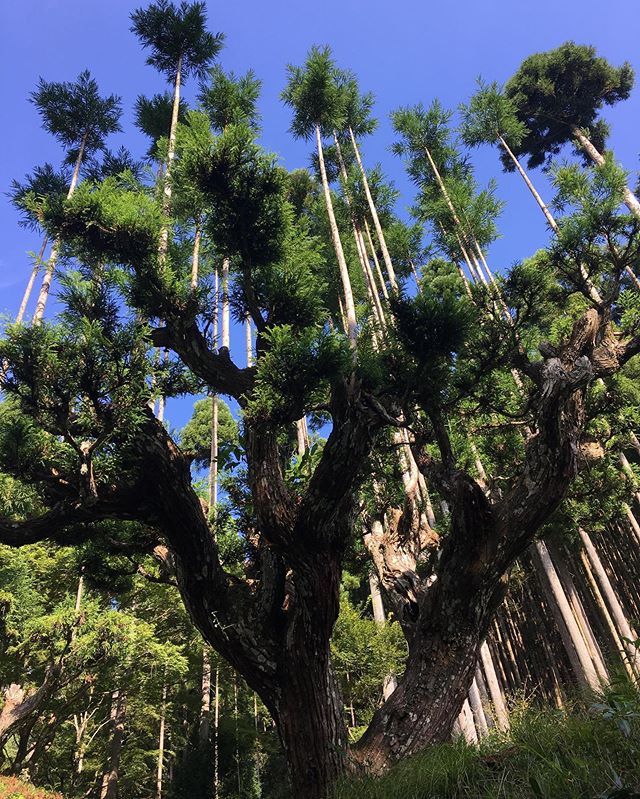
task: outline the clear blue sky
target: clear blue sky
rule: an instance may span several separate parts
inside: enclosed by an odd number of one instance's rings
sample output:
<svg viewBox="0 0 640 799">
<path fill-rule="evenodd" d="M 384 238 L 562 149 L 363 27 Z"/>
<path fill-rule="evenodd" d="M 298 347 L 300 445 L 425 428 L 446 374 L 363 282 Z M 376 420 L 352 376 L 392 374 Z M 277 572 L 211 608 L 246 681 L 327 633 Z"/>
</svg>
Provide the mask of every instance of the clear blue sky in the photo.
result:
<svg viewBox="0 0 640 799">
<path fill-rule="evenodd" d="M 226 44 L 219 59 L 224 68 L 242 72 L 252 67 L 262 81 L 263 144 L 279 155 L 289 169 L 307 165 L 310 146 L 293 140 L 288 132 L 289 112 L 279 101 L 287 62 L 301 63 L 311 44 L 330 44 L 340 65 L 355 70 L 363 88 L 375 92 L 380 129 L 363 145 L 366 164 L 380 163 L 402 192 L 399 211 L 413 201 L 413 190 L 403 173 L 401 162 L 388 151 L 393 138 L 388 113 L 399 106 L 439 98 L 446 107 L 455 107 L 472 93 L 476 76 L 504 82 L 528 54 L 555 47 L 567 39 L 595 45 L 599 52 L 616 65 L 628 59 L 640 74 L 640 4 L 635 0 L 553 0 L 500 0 L 441 2 L 430 0 L 329 0 L 313 5 L 280 0 L 220 3 L 208 2 L 209 29 L 226 33 Z M 123 131 L 108 142 L 113 149 L 123 144 L 140 157 L 147 145 L 132 125 L 132 107 L 138 93 L 149 94 L 165 89 L 161 76 L 145 64 L 145 57 L 129 28 L 129 13 L 141 4 L 132 0 L 6 0 L 0 3 L 0 48 L 4 63 L 0 83 L 4 105 L 0 177 L 0 314 L 15 314 L 31 267 L 26 252 L 38 249 L 34 235 L 17 227 L 15 211 L 4 196 L 12 178 L 20 178 L 46 160 L 58 165 L 64 155 L 57 143 L 40 128 L 38 115 L 27 99 L 40 77 L 57 81 L 75 79 L 80 71 L 89 68 L 104 94 L 120 93 L 124 104 Z M 489 263 L 499 271 L 544 244 L 546 237 L 543 219 L 516 175 L 502 175 L 495 150 L 484 148 L 471 156 L 480 182 L 497 177 L 499 196 L 508 202 L 500 223 L 502 237 L 489 252 Z M 614 130 L 610 142 L 619 161 L 632 173 L 638 168 L 640 107 L 640 88 L 636 88 L 628 101 L 604 112 Z M 181 427 L 190 412 L 190 403 L 175 401 L 168 406 L 170 424 Z M 533 177 L 546 198 L 551 194 L 541 173 Z M 189 81 L 185 88 L 185 99 L 193 98 L 196 87 Z"/>
</svg>

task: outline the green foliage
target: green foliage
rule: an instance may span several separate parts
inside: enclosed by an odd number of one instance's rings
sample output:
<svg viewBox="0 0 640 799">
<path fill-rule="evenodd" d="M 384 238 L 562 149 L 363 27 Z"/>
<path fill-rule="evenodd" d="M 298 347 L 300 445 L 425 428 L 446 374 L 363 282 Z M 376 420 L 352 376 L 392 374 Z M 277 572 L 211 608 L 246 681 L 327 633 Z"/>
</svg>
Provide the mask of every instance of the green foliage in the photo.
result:
<svg viewBox="0 0 640 799">
<path fill-rule="evenodd" d="M 330 133 L 336 128 L 341 128 L 344 115 L 344 96 L 339 82 L 340 74 L 331 57 L 331 49 L 327 47 L 320 48 L 314 45 L 309 52 L 304 67 L 287 66 L 288 85 L 281 95 L 284 102 L 293 109 L 293 119 L 290 129 L 294 137 L 308 139 L 314 135 L 316 127 L 320 127 L 322 131 Z"/>
<path fill-rule="evenodd" d="M 212 207 L 208 223 L 208 230 L 220 251 L 229 256 L 238 255 L 246 265 L 257 265 L 269 263 L 280 258 L 283 252 L 283 242 L 288 222 L 288 213 L 284 194 L 286 179 L 284 171 L 277 166 L 275 156 L 266 153 L 254 142 L 255 132 L 243 125 L 229 126 L 215 141 L 208 156 L 200 165 L 198 185 Z"/>
<path fill-rule="evenodd" d="M 220 33 L 212 34 L 206 30 L 205 4 L 201 2 L 188 3 L 184 0 L 177 5 L 169 0 L 159 0 L 144 9 L 138 9 L 131 14 L 132 30 L 140 40 L 143 48 L 151 50 L 146 62 L 163 73 L 169 82 L 174 82 L 179 68 L 182 80 L 192 74 L 200 79 L 204 78 L 209 63 L 216 57 L 223 45 L 224 35 Z"/>
<path fill-rule="evenodd" d="M 611 105 L 629 96 L 634 80 L 633 70 L 627 62 L 617 69 L 597 55 L 594 47 L 567 42 L 556 49 L 528 56 L 505 86 L 505 95 L 515 108 L 518 120 L 528 131 L 516 148 L 516 154 L 528 155 L 528 165 L 532 168 L 542 165 L 552 156 L 558 153 L 563 145 L 574 138 L 573 128 L 582 129 L 589 134 L 597 149 L 603 149 L 607 126 L 596 118 L 603 105 Z"/>
<path fill-rule="evenodd" d="M 51 164 L 46 163 L 41 167 L 35 167 L 32 175 L 26 175 L 23 183 L 13 179 L 11 185 L 11 189 L 8 194 L 12 203 L 19 213 L 19 224 L 23 227 L 33 230 L 39 229 L 42 221 L 39 210 L 47 200 L 58 202 L 66 196 L 69 184 L 69 177 L 66 170 L 56 171 Z"/>
<path fill-rule="evenodd" d="M 210 461 L 211 433 L 212 401 L 210 397 L 196 401 L 191 418 L 183 428 L 180 434 L 180 442 L 182 450 L 194 455 L 194 463 L 200 467 L 208 466 Z M 218 397 L 218 459 L 219 469 L 224 470 L 233 460 L 233 454 L 238 442 L 238 426 L 232 415 L 228 406 L 222 399 Z"/>
<path fill-rule="evenodd" d="M 540 710 L 525 707 L 511 714 L 511 731 L 503 736 L 494 735 L 484 740 L 479 749 L 459 741 L 453 745 L 439 745 L 398 765 L 380 780 L 366 779 L 344 784 L 336 791 L 339 799 L 366 796 L 376 799 L 491 799 L 497 796 L 514 799 L 599 799 L 606 796 L 636 797 L 640 788 L 640 773 L 638 769 L 638 718 L 628 719 L 632 735 L 627 735 L 617 726 L 617 719 L 599 711 L 591 716 L 578 709 L 566 711 Z M 633 701 L 637 714 L 638 700 L 637 693 Z"/>
<path fill-rule="evenodd" d="M 124 187 L 119 179 L 111 177 L 98 184 L 83 183 L 63 206 L 48 204 L 46 214 L 48 223 L 53 231 L 64 238 L 82 256 L 89 259 L 106 260 L 118 264 L 137 266 L 156 257 L 160 230 L 164 221 L 159 205 L 140 188 Z"/>
<path fill-rule="evenodd" d="M 67 162 L 74 163 L 77 157 L 77 150 L 84 141 L 84 152 L 89 153 L 103 147 L 106 136 L 120 130 L 121 100 L 116 94 L 103 98 L 99 95 L 97 83 L 90 75 L 89 70 L 84 70 L 75 82 L 47 82 L 40 77 L 37 90 L 29 96 L 42 117 L 44 128 L 53 135 L 67 148 L 74 148 L 68 153 Z"/>
<path fill-rule="evenodd" d="M 294 331 L 290 325 L 280 325 L 269 329 L 263 334 L 269 350 L 258 362 L 257 381 L 247 408 L 247 415 L 255 425 L 258 421 L 274 424 L 294 421 L 302 416 L 306 407 L 322 403 L 328 380 L 335 380 L 348 373 L 351 357 L 344 338 L 314 327 L 301 328 Z"/>
<path fill-rule="evenodd" d="M 216 131 L 221 132 L 229 125 L 243 125 L 259 132 L 260 116 L 256 106 L 260 94 L 261 82 L 251 69 L 242 77 L 236 77 L 233 72 L 226 74 L 218 64 L 209 70 L 208 77 L 208 83 L 202 86 L 198 98 L 200 104 L 209 117 L 212 126 Z"/>
<path fill-rule="evenodd" d="M 162 94 L 155 94 L 150 99 L 141 94 L 136 99 L 134 110 L 136 126 L 147 136 L 151 139 L 151 144 L 146 157 L 158 159 L 158 143 L 161 138 L 167 136 L 170 129 L 172 115 L 173 99 L 169 91 Z M 181 98 L 179 102 L 178 117 L 178 123 L 185 123 L 188 107 L 186 102 Z"/>
<path fill-rule="evenodd" d="M 484 143 L 493 144 L 498 142 L 500 137 L 506 140 L 511 149 L 518 148 L 527 132 L 525 125 L 517 118 L 516 109 L 512 100 L 507 97 L 496 82 L 487 85 L 480 77 L 477 82 L 478 90 L 472 97 L 468 105 L 462 105 L 460 109 L 462 118 L 461 132 L 462 140 L 467 146 L 474 147 Z M 511 169 L 515 168 L 511 163 Z"/>
<path fill-rule="evenodd" d="M 340 612 L 333 634 L 331 644 L 333 660 L 341 682 L 345 704 L 355 706 L 358 725 L 366 724 L 382 699 L 382 687 L 385 679 L 389 674 L 399 677 L 404 669 L 404 662 L 406 655 L 406 644 L 400 627 L 395 621 L 380 626 L 371 618 L 366 616 L 352 604 L 347 593 L 343 589 L 340 605 Z"/>
</svg>

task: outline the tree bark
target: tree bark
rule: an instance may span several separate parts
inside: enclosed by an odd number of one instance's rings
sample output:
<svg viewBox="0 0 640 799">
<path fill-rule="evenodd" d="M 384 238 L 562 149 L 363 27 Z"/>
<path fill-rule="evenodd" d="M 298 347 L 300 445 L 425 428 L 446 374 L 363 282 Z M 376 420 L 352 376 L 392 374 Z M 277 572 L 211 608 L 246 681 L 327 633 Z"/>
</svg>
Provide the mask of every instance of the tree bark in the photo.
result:
<svg viewBox="0 0 640 799">
<path fill-rule="evenodd" d="M 124 738 L 126 709 L 126 693 L 122 690 L 117 690 L 112 693 L 111 724 L 112 733 L 109 756 L 109 763 L 102 780 L 100 795 L 100 799 L 117 799 L 120 762 Z"/>
<path fill-rule="evenodd" d="M 20 323 L 23 319 L 30 296 L 38 273 L 43 262 L 42 260 L 45 252 L 48 241 L 48 237 L 45 236 L 41 248 L 34 265 L 20 305 L 16 319 L 16 323 Z"/>
<path fill-rule="evenodd" d="M 355 347 L 357 335 L 357 323 L 351 283 L 347 265 L 334 212 L 326 170 L 324 158 L 320 126 L 316 124 L 316 142 L 325 203 L 328 216 L 332 240 L 338 263 L 342 283 L 348 335 L 351 345 Z"/>
<path fill-rule="evenodd" d="M 640 674 L 640 656 L 633 643 L 639 636 L 629 623 L 618 599 L 604 567 L 587 532 L 581 527 L 579 533 L 587 554 L 606 600 L 624 646 L 628 658 L 635 672 Z"/>
<path fill-rule="evenodd" d="M 387 271 L 391 287 L 394 292 L 398 292 L 398 284 L 392 262 L 389 254 L 384 235 L 375 204 L 370 191 L 367 175 L 362 162 L 357 142 L 355 136 L 350 126 L 349 131 L 354 152 L 361 174 L 366 197 L 370 212 L 378 238 L 383 258 Z"/>
<path fill-rule="evenodd" d="M 52 247 L 41 286 L 32 322 L 33 325 L 39 325 L 43 318 L 47 302 L 60 247 L 60 240 L 56 239 Z M 71 182 L 67 195 L 67 200 L 71 197 L 75 191 L 79 177 L 80 169 L 86 144 L 88 133 L 85 133 L 81 141 L 80 146 L 75 164 Z"/>
<path fill-rule="evenodd" d="M 158 744 L 158 756 L 156 782 L 156 791 L 155 795 L 156 799 L 162 799 L 164 764 L 165 734 L 166 709 L 167 697 L 167 686 L 165 682 L 162 689 L 162 695 L 160 715 L 160 720 Z"/>
<path fill-rule="evenodd" d="M 584 686 L 596 692 L 602 687 L 586 644 L 570 606 L 561 583 L 544 542 L 536 541 L 532 550 L 532 558 L 544 588 L 548 592 L 550 605 L 557 608 L 562 623 L 559 627 L 564 640 L 567 653 L 572 663 L 577 678 Z"/>
</svg>

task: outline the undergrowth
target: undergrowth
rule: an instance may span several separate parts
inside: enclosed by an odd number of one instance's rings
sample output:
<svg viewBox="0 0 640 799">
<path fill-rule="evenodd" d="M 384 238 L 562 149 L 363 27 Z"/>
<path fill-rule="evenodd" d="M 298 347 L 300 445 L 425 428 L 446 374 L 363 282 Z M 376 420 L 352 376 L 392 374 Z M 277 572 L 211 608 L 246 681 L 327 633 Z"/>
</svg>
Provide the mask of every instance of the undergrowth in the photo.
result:
<svg viewBox="0 0 640 799">
<path fill-rule="evenodd" d="M 0 799 L 62 799 L 61 795 L 57 793 L 53 793 L 40 788 L 35 787 L 13 777 L 0 777 Z"/>
<path fill-rule="evenodd" d="M 511 712 L 511 730 L 507 733 L 493 733 L 483 740 L 480 746 L 469 746 L 459 739 L 455 744 L 434 746 L 423 753 L 400 763 L 381 779 L 366 778 L 345 782 L 337 790 L 337 799 L 504 799 L 640 799 L 640 694 L 631 686 L 621 683 L 587 706 L 579 702 L 564 711 L 537 708 L 522 702 Z"/>
</svg>

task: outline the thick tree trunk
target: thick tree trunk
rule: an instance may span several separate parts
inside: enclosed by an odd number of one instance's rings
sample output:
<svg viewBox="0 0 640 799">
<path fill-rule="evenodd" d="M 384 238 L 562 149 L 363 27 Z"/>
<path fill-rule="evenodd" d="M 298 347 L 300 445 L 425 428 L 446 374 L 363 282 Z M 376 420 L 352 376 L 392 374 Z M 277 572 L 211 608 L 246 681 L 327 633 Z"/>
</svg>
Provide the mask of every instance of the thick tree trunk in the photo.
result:
<svg viewBox="0 0 640 799">
<path fill-rule="evenodd" d="M 215 677 L 214 702 L 214 799 L 219 799 L 220 780 L 219 773 L 219 730 L 220 708 L 220 671 L 219 666 L 216 666 Z"/>
<path fill-rule="evenodd" d="M 347 765 L 347 733 L 343 716 L 343 702 L 337 679 L 333 672 L 327 647 L 325 652 L 307 651 L 296 656 L 277 705 L 277 726 L 292 776 L 293 796 L 308 799 L 328 799 L 331 787 L 344 772 Z"/>
<path fill-rule="evenodd" d="M 369 727 L 354 749 L 354 757 L 366 770 L 374 774 L 381 774 L 388 766 L 430 744 L 447 741 L 465 701 L 474 676 L 479 648 L 479 635 L 477 627 L 457 623 L 451 615 L 451 626 L 438 626 L 417 634 L 411 644 L 405 673 L 397 688 L 384 705 L 375 715 Z"/>
</svg>

